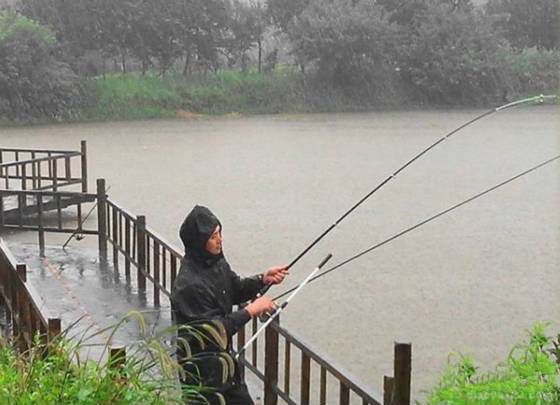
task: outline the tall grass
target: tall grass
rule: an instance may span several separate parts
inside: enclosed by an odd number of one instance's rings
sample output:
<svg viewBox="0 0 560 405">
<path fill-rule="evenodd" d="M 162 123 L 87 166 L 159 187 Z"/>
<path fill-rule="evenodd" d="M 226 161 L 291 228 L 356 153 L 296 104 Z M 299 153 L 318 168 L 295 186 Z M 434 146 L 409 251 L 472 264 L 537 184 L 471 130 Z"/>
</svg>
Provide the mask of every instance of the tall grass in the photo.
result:
<svg viewBox="0 0 560 405">
<path fill-rule="evenodd" d="M 206 403 L 200 394 L 208 389 L 197 384 L 181 386 L 178 382 L 183 369 L 173 358 L 174 348 L 167 343 L 169 337 L 175 334 L 177 328 L 171 327 L 157 333 L 148 331 L 140 313 L 132 312 L 117 324 L 87 336 L 82 333 L 75 333 L 75 324 L 47 345 L 41 345 L 38 337 L 32 348 L 20 354 L 5 342 L 0 342 L 0 405 L 157 405 Z M 84 358 L 84 352 L 96 348 L 105 352 L 111 339 L 120 326 L 132 320 L 137 320 L 143 338 L 127 347 L 125 361 L 115 358 L 108 360 L 107 356 L 98 359 Z M 109 334 L 109 340 L 104 343 L 92 343 L 96 337 Z M 188 333 L 200 336 L 194 328 L 189 328 Z"/>
<path fill-rule="evenodd" d="M 504 405 L 508 404 L 529 405 L 560 404 L 560 334 L 557 341 L 546 335 L 545 325 L 537 324 L 529 334 L 528 338 L 525 342 L 514 347 L 505 361 L 497 366 L 495 372 L 481 373 L 474 363 L 473 359 L 467 356 L 460 355 L 451 362 L 443 374 L 437 387 L 429 395 L 427 404 L 440 405 Z"/>
</svg>

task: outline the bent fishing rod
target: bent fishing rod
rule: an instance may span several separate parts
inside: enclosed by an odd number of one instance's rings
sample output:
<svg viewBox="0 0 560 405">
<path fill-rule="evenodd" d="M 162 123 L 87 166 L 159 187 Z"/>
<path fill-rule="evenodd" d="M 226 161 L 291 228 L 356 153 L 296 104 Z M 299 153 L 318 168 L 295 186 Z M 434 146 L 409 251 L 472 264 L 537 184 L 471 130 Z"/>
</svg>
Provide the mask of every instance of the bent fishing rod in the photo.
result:
<svg viewBox="0 0 560 405">
<path fill-rule="evenodd" d="M 473 196 L 438 213 L 392 236 L 387 239 L 372 246 L 324 271 L 314 276 L 305 282 L 306 284 L 310 283 L 323 276 L 338 269 L 347 264 L 395 240 L 416 229 L 469 203 L 505 185 L 553 162 L 560 159 L 560 155 L 557 155 L 512 177 L 497 184 Z M 297 286 L 284 292 L 273 299 L 275 301 L 296 290 L 299 287 Z"/>
<path fill-rule="evenodd" d="M 289 263 L 286 269 L 290 269 L 294 265 L 318 243 L 328 234 L 334 229 L 348 216 L 374 194 L 393 179 L 400 173 L 413 163 L 438 145 L 446 140 L 458 132 L 472 124 L 492 114 L 511 108 L 530 103 L 543 103 L 547 100 L 556 98 L 556 95 L 541 95 L 519 100 L 489 110 L 477 116 L 451 131 L 413 157 L 370 191 L 339 218 L 312 242 L 297 256 Z M 256 296 L 259 297 L 263 295 L 271 288 L 272 283 L 263 287 Z"/>
</svg>

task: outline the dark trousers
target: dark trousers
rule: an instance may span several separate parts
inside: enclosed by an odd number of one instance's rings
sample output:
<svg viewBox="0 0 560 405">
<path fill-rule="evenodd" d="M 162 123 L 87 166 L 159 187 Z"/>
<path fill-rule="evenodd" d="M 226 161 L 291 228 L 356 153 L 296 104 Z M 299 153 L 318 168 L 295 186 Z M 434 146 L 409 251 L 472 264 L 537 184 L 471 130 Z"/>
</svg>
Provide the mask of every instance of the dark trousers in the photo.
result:
<svg viewBox="0 0 560 405">
<path fill-rule="evenodd" d="M 235 384 L 227 391 L 223 394 L 227 405 L 255 405 L 249 394 L 246 384 Z"/>
</svg>

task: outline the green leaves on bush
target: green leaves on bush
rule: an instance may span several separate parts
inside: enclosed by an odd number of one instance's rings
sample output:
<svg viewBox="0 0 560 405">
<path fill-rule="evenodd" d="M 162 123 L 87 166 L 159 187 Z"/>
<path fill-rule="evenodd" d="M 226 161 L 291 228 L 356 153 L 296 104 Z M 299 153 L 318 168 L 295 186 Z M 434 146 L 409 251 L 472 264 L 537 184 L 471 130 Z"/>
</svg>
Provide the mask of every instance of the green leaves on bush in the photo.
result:
<svg viewBox="0 0 560 405">
<path fill-rule="evenodd" d="M 559 342 L 555 342 L 545 334 L 545 325 L 537 324 L 529 335 L 528 341 L 513 348 L 506 361 L 498 366 L 494 372 L 486 373 L 480 373 L 470 357 L 461 355 L 449 364 L 438 385 L 428 397 L 428 403 L 434 405 L 500 405 L 513 404 L 526 405 L 555 404 L 560 403 L 560 365 L 559 358 L 554 356 L 554 346 L 558 347 Z"/>
<path fill-rule="evenodd" d="M 63 61 L 59 55 L 57 43 L 53 34 L 49 29 L 25 17 L 13 12 L 5 11 L 0 13 L 0 119 L 19 120 L 24 120 L 28 121 L 40 117 L 58 119 L 67 114 L 71 114 L 73 109 L 81 103 L 82 97 L 78 78 L 72 71 L 68 64 Z"/>
</svg>

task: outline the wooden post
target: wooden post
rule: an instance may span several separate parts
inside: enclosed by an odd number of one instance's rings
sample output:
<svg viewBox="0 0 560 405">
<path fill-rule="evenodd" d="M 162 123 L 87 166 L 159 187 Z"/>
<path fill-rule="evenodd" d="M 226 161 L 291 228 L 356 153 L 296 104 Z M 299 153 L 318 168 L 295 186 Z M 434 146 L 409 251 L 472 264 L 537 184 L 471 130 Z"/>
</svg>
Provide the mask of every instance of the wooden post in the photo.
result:
<svg viewBox="0 0 560 405">
<path fill-rule="evenodd" d="M 48 342 L 52 342 L 61 332 L 61 319 L 59 318 L 49 318 L 48 321 L 48 327 L 47 336 Z"/>
<path fill-rule="evenodd" d="M 138 216 L 136 226 L 137 224 L 137 257 L 138 261 L 137 276 L 138 286 L 139 290 L 145 291 L 146 287 L 146 278 L 145 274 L 146 266 L 146 236 L 145 232 L 146 226 L 146 220 L 145 216 Z"/>
<path fill-rule="evenodd" d="M 245 325 L 244 325 L 238 330 L 237 335 L 237 351 L 239 351 L 245 344 Z M 238 363 L 240 370 L 239 369 L 240 376 L 242 381 L 244 381 L 245 367 L 245 352 L 244 352 L 240 355 Z"/>
<path fill-rule="evenodd" d="M 100 260 L 106 262 L 107 258 L 107 197 L 106 192 L 105 179 L 97 179 L 97 201 L 98 233 L 98 238 L 99 256 Z"/>
<path fill-rule="evenodd" d="M 113 263 L 115 270 L 118 270 L 118 263 L 119 259 L 118 256 L 120 243 L 119 239 L 118 220 L 119 214 L 116 206 L 113 206 L 112 211 L 111 219 L 112 231 Z"/>
<path fill-rule="evenodd" d="M 109 353 L 109 368 L 116 370 L 122 370 L 126 362 L 126 351 L 125 347 L 111 347 Z"/>
<path fill-rule="evenodd" d="M 88 188 L 87 173 L 87 145 L 85 140 L 81 140 L 81 172 L 82 188 L 82 192 L 87 193 Z"/>
<path fill-rule="evenodd" d="M 386 405 L 391 405 L 393 390 L 393 378 L 388 376 L 384 376 L 384 381 L 383 388 L 384 386 L 383 395 L 383 404 Z"/>
<path fill-rule="evenodd" d="M 38 225 L 38 235 L 39 243 L 40 257 L 45 257 L 45 235 L 43 227 L 43 204 L 42 195 L 38 193 L 37 198 L 38 220 L 39 224 Z"/>
<path fill-rule="evenodd" d="M 301 351 L 301 392 L 300 397 L 301 405 L 309 405 L 310 401 L 310 380 L 311 374 L 310 361 L 310 357 L 305 351 Z"/>
<path fill-rule="evenodd" d="M 394 380 L 392 405 L 410 405 L 411 380 L 411 344 L 407 343 L 395 343 L 394 350 Z"/>
<path fill-rule="evenodd" d="M 277 405 L 278 401 L 278 396 L 272 387 L 278 386 L 278 363 L 279 345 L 278 343 L 279 339 L 278 332 L 271 323 L 265 330 L 265 356 L 264 361 L 265 365 L 264 376 L 264 405 Z M 273 322 L 277 324 L 279 323 L 279 319 L 277 317 Z"/>
<path fill-rule="evenodd" d="M 16 264 L 16 271 L 21 280 L 25 283 L 27 281 L 26 272 L 26 265 L 24 264 Z"/>
</svg>

